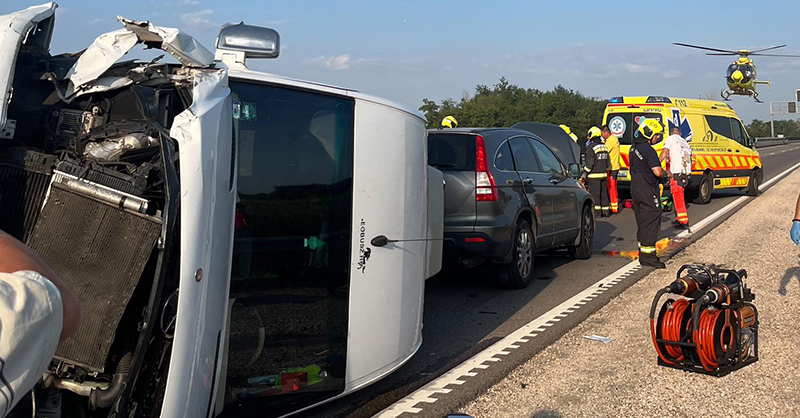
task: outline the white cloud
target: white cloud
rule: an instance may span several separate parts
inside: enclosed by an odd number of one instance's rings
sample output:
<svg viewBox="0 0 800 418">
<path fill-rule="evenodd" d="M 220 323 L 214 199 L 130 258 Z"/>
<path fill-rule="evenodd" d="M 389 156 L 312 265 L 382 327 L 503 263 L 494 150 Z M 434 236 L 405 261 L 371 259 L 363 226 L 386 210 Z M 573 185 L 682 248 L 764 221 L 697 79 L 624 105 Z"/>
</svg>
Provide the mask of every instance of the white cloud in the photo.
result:
<svg viewBox="0 0 800 418">
<path fill-rule="evenodd" d="M 647 66 L 638 64 L 630 63 L 624 63 L 623 66 L 625 70 L 631 73 L 652 73 L 656 71 L 654 68 Z"/>
<path fill-rule="evenodd" d="M 214 13 L 213 10 L 208 9 L 204 9 L 196 12 L 191 12 L 182 14 L 180 18 L 183 23 L 189 26 L 200 27 L 219 27 L 219 24 L 209 19 L 208 16 L 210 16 Z"/>
<path fill-rule="evenodd" d="M 303 61 L 303 65 L 317 66 L 333 70 L 346 70 L 351 68 L 351 58 L 350 54 L 342 54 L 342 55 L 330 57 L 326 56 L 323 56 L 307 59 Z"/>
<path fill-rule="evenodd" d="M 104 21 L 105 19 L 100 18 L 96 18 L 96 19 L 91 20 L 86 23 L 90 25 L 95 25 L 100 23 Z"/>
<path fill-rule="evenodd" d="M 199 5 L 199 2 L 195 0 L 183 0 L 181 1 L 172 1 L 164 2 L 163 5 L 170 6 L 195 6 Z"/>
</svg>

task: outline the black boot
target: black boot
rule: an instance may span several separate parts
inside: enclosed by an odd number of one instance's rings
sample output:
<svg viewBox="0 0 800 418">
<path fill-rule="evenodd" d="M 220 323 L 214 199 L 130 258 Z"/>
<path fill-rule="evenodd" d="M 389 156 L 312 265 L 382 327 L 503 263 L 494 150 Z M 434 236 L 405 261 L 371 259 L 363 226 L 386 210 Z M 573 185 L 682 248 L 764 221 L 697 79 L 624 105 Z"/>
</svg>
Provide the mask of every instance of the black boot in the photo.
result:
<svg viewBox="0 0 800 418">
<path fill-rule="evenodd" d="M 641 254 L 639 259 L 641 266 L 648 266 L 653 267 L 657 269 L 662 269 L 667 268 L 665 264 L 659 260 L 657 256 L 648 254 Z"/>
</svg>

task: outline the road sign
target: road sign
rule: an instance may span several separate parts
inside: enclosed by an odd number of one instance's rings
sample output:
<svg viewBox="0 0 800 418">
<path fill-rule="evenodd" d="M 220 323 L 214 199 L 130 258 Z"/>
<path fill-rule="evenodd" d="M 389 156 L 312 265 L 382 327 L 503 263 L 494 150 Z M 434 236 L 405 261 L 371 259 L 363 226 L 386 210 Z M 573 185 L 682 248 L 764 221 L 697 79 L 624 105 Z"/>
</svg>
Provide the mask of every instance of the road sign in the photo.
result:
<svg viewBox="0 0 800 418">
<path fill-rule="evenodd" d="M 800 89 L 797 89 L 796 92 L 796 101 L 799 102 L 800 102 Z"/>
<path fill-rule="evenodd" d="M 788 114 L 797 112 L 796 102 L 786 102 L 782 101 L 780 102 L 770 102 L 770 111 L 772 115 L 779 114 Z"/>
</svg>

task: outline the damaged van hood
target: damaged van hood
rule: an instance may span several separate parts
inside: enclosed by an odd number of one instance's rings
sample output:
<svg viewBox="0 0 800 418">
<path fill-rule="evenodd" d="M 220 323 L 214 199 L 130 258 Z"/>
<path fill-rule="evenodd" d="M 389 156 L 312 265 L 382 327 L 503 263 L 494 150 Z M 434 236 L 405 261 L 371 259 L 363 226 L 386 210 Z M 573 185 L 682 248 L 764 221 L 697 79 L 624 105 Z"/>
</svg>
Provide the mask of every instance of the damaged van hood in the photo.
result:
<svg viewBox="0 0 800 418">
<path fill-rule="evenodd" d="M 13 93 L 12 85 L 18 52 L 21 46 L 27 39 L 35 27 L 41 22 L 53 17 L 57 7 L 56 3 L 52 2 L 37 6 L 33 6 L 18 12 L 0 16 L 0 88 L 2 92 L 0 107 L 0 130 L 6 125 L 7 109 Z M 52 24 L 42 30 L 50 31 L 42 35 L 49 41 Z"/>
<path fill-rule="evenodd" d="M 111 82 L 106 80 L 98 86 L 93 84 L 119 60 L 138 44 L 142 43 L 165 51 L 174 57 L 185 66 L 199 68 L 212 66 L 214 62 L 214 55 L 194 38 L 175 28 L 159 27 L 145 21 L 138 21 L 117 17 L 124 27 L 118 30 L 105 33 L 96 38 L 92 45 L 84 51 L 78 60 L 65 76 L 69 81 L 66 90 L 62 92 L 62 99 L 68 101 L 87 91 L 94 93 L 119 87 L 129 84 L 133 81 L 126 77 L 121 77 Z"/>
</svg>

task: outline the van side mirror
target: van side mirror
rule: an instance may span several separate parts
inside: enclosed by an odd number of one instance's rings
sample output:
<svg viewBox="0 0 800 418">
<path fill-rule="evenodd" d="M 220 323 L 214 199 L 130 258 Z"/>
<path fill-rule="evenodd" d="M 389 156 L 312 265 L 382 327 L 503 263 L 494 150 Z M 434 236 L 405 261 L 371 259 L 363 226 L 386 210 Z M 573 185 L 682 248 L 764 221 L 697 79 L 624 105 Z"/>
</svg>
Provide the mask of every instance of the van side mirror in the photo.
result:
<svg viewBox="0 0 800 418">
<path fill-rule="evenodd" d="M 270 28 L 248 25 L 242 22 L 238 24 L 227 24 L 223 26 L 218 35 L 216 42 L 216 54 L 215 58 L 219 61 L 225 61 L 228 55 L 235 56 L 234 61 L 243 64 L 246 58 L 278 58 L 280 51 L 280 37 L 278 32 Z"/>
<path fill-rule="evenodd" d="M 570 177 L 575 178 L 579 178 L 581 174 L 581 169 L 579 164 L 575 163 L 570 163 L 568 166 L 568 172 Z"/>
<path fill-rule="evenodd" d="M 751 148 L 755 148 L 757 142 L 757 138 L 753 137 L 749 137 L 749 145 Z"/>
</svg>

